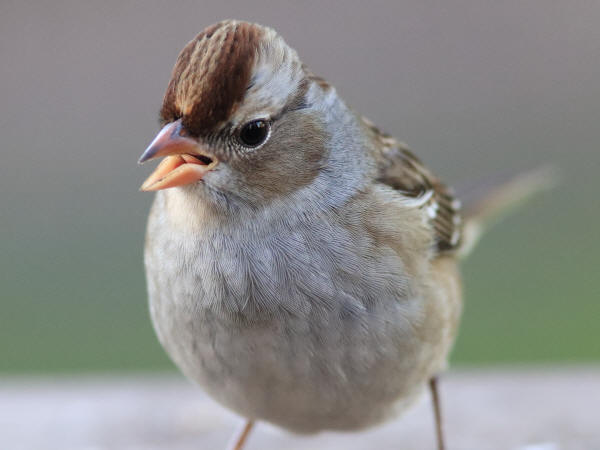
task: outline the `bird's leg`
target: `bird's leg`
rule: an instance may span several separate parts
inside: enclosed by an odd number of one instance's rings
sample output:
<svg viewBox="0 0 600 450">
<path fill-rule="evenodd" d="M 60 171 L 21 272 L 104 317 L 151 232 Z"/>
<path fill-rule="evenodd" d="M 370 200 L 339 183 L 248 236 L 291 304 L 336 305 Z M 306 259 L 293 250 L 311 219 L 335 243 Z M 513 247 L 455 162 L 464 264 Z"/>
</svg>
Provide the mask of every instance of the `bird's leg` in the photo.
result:
<svg viewBox="0 0 600 450">
<path fill-rule="evenodd" d="M 438 390 L 438 377 L 434 375 L 429 381 L 429 385 L 431 393 L 436 425 L 437 447 L 438 450 L 444 450 L 445 448 L 442 421 L 441 408 Z"/>
<path fill-rule="evenodd" d="M 233 437 L 230 442 L 227 448 L 229 450 L 242 450 L 249 435 L 254 425 L 254 420 L 246 420 L 245 424 L 240 429 Z"/>
</svg>

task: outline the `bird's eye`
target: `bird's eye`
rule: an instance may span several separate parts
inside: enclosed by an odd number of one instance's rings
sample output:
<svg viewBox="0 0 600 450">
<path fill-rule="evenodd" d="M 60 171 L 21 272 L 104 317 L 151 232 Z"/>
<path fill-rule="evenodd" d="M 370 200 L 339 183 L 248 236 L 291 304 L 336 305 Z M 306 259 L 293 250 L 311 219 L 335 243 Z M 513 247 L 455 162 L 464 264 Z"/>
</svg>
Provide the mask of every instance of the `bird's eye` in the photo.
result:
<svg viewBox="0 0 600 450">
<path fill-rule="evenodd" d="M 270 128 L 269 121 L 262 119 L 258 119 L 244 124 L 239 133 L 239 139 L 242 145 L 252 148 L 260 145 L 266 141 L 269 135 Z"/>
</svg>

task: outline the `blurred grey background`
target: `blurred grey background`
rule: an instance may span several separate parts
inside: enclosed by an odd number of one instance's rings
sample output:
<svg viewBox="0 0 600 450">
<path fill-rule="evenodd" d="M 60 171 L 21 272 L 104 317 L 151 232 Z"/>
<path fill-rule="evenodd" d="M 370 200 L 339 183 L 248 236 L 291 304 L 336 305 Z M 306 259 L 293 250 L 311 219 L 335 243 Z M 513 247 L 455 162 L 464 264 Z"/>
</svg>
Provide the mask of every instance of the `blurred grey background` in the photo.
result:
<svg viewBox="0 0 600 450">
<path fill-rule="evenodd" d="M 551 162 L 562 168 L 562 184 L 490 231 L 465 266 L 466 306 L 462 330 L 452 359 L 455 365 L 505 363 L 600 361 L 599 219 L 600 65 L 600 3 L 580 1 L 432 2 L 361 1 L 313 2 L 174 1 L 30 2 L 3 0 L 0 5 L 0 280 L 2 284 L 0 322 L 0 373 L 23 373 L 160 369 L 172 367 L 154 337 L 147 312 L 142 262 L 145 220 L 152 196 L 137 189 L 152 167 L 138 167 L 135 161 L 157 130 L 157 114 L 174 60 L 181 48 L 205 26 L 225 18 L 246 19 L 275 27 L 313 70 L 333 83 L 350 105 L 405 142 L 447 182 L 457 187 L 500 173 L 510 173 Z"/>
</svg>

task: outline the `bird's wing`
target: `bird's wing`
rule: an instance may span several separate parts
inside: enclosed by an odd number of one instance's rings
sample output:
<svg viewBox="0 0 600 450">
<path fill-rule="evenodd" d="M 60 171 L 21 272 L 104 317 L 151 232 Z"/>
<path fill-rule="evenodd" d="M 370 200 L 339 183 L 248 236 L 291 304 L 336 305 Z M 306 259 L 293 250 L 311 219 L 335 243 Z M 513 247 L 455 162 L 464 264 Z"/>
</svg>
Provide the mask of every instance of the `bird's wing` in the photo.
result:
<svg viewBox="0 0 600 450">
<path fill-rule="evenodd" d="M 374 154 L 378 167 L 378 181 L 392 187 L 409 199 L 426 214 L 435 236 L 435 247 L 438 252 L 446 252 L 456 250 L 461 245 L 462 229 L 460 209 L 460 203 L 453 195 L 452 191 L 427 169 L 420 160 L 401 143 L 393 137 L 382 132 L 371 122 L 367 118 L 362 118 L 366 126 L 373 136 L 375 143 Z"/>
</svg>

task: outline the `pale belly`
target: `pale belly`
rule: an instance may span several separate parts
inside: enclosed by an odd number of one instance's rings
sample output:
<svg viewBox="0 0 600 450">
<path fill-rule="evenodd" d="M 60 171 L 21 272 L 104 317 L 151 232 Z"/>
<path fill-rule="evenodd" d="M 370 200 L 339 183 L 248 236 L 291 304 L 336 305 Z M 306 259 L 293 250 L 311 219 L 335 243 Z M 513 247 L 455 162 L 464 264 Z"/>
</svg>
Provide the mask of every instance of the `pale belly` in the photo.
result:
<svg viewBox="0 0 600 450">
<path fill-rule="evenodd" d="M 198 383 L 216 400 L 245 417 L 264 420 L 298 432 L 312 432 L 324 429 L 357 429 L 378 423 L 397 412 L 412 401 L 432 374 L 437 357 L 423 347 L 419 339 L 400 325 L 405 318 L 388 310 L 372 311 L 369 318 L 341 318 L 338 312 L 311 318 L 310 324 L 303 319 L 284 317 L 251 324 L 244 324 L 203 311 L 190 317 L 189 312 L 170 310 L 170 317 L 164 318 L 161 306 L 154 305 L 153 320 L 161 341 L 170 355 L 186 376 Z"/>
<path fill-rule="evenodd" d="M 220 403 L 247 418 L 267 421 L 296 432 L 315 432 L 328 429 L 354 430 L 380 423 L 410 404 L 421 391 L 428 379 L 444 368 L 447 355 L 454 337 L 460 311 L 460 295 L 454 278 L 437 280 L 433 265 L 425 283 L 408 283 L 402 263 L 390 249 L 362 249 L 359 242 L 345 248 L 327 249 L 327 241 L 298 245 L 298 239 L 281 247 L 276 235 L 244 242 L 255 242 L 255 247 L 242 249 L 217 239 L 197 242 L 195 248 L 172 233 L 163 232 L 146 247 L 146 265 L 151 315 L 159 340 L 181 371 Z M 360 256 L 367 252 L 376 258 Z"/>
<path fill-rule="evenodd" d="M 194 300 L 175 289 L 169 293 L 151 292 L 151 309 L 154 325 L 161 342 L 171 357 L 186 376 L 197 383 L 216 400 L 245 417 L 267 421 L 296 432 L 314 432 L 326 429 L 353 430 L 377 424 L 401 411 L 414 400 L 430 377 L 443 368 L 450 343 L 439 343 L 442 335 L 451 333 L 436 316 L 426 315 L 425 300 L 415 298 L 405 302 L 382 302 L 367 309 L 349 311 L 342 308 L 331 310 L 316 308 L 298 316 L 285 312 L 258 320 L 248 320 L 238 315 L 224 316 L 213 310 L 194 307 Z M 440 334 L 425 336 L 426 330 L 435 328 Z"/>
</svg>

